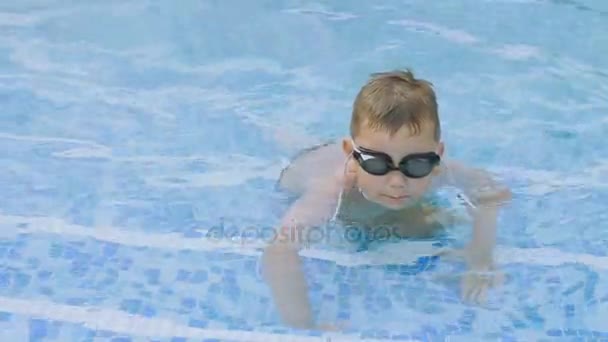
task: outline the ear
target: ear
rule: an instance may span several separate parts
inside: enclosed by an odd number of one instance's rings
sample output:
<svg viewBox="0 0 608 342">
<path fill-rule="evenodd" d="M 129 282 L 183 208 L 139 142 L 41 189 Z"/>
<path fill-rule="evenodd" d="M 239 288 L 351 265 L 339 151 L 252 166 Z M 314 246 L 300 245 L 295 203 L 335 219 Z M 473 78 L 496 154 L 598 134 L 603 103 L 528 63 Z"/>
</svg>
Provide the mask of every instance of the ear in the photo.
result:
<svg viewBox="0 0 608 342">
<path fill-rule="evenodd" d="M 443 160 L 443 156 L 445 151 L 445 147 L 444 143 L 440 141 L 437 147 L 436 152 L 442 159 Z M 441 167 L 433 169 L 433 174 L 435 175 L 439 175 L 441 172 L 442 168 Z M 443 163 L 443 161 L 441 162 Z"/>
<path fill-rule="evenodd" d="M 356 184 L 357 180 L 357 165 L 355 161 L 352 157 L 352 153 L 354 148 L 352 141 L 350 137 L 347 137 L 342 140 L 342 148 L 346 159 L 346 163 L 343 175 L 343 186 L 345 189 L 349 189 L 353 188 Z"/>
<path fill-rule="evenodd" d="M 353 150 L 352 140 L 349 138 L 345 137 L 342 141 L 342 148 L 344 153 L 346 157 L 350 156 Z"/>
<path fill-rule="evenodd" d="M 439 142 L 438 147 L 436 153 L 441 157 L 443 157 L 444 152 L 445 148 L 444 144 L 443 142 Z"/>
</svg>

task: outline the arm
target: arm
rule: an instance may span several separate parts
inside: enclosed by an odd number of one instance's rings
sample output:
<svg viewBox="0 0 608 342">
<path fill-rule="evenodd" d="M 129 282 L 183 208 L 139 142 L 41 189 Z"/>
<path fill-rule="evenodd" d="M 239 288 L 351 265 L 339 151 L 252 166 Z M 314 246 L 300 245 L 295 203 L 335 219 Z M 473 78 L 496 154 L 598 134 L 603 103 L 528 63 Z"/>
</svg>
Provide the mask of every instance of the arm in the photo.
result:
<svg viewBox="0 0 608 342">
<path fill-rule="evenodd" d="M 499 208 L 511 200 L 512 195 L 510 189 L 505 185 L 499 182 L 488 172 L 480 169 L 472 168 L 458 162 L 451 161 L 446 164 L 446 179 L 447 183 L 458 188 L 463 191 L 469 203 L 469 210 L 473 218 L 473 235 L 468 249 L 473 262 L 478 261 L 484 263 L 492 259 L 492 254 L 496 242 L 497 220 Z"/>
<path fill-rule="evenodd" d="M 265 248 L 262 259 L 264 277 L 269 286 L 276 305 L 280 315 L 286 323 L 296 328 L 309 329 L 316 326 L 309 303 L 308 290 L 300 258 L 298 253 L 302 243 L 306 243 L 306 227 L 319 225 L 329 219 L 334 210 L 339 190 L 335 183 L 328 182 L 315 188 L 315 191 L 310 191 L 306 193 L 292 205 L 282 220 L 280 233 L 278 238 Z M 295 242 L 291 237 L 296 237 Z"/>
</svg>

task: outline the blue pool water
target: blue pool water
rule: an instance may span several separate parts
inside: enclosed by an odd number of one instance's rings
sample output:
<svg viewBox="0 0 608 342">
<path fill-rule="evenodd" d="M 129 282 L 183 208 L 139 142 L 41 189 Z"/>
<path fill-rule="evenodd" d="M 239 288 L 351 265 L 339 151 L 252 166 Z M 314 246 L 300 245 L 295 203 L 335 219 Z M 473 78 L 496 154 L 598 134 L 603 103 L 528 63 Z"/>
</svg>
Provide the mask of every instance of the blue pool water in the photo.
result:
<svg viewBox="0 0 608 342">
<path fill-rule="evenodd" d="M 608 4 L 602 0 L 522 0 L 382 1 L 282 1 L 132 0 L 122 1 L 11 1 L 0 3 L 0 341 L 178 341 L 345 340 L 480 340 L 533 341 L 608 339 L 608 147 Z M 438 94 L 448 155 L 494 171 L 512 187 L 514 199 L 500 217 L 498 260 L 509 281 L 492 292 L 488 307 L 468 306 L 460 302 L 458 283 L 437 276 L 459 271 L 462 265 L 444 260 L 413 259 L 414 263 L 393 263 L 387 250 L 353 256 L 345 252 L 311 251 L 305 258 L 315 312 L 322 322 L 347 321 L 347 327 L 341 333 L 323 334 L 293 330 L 280 324 L 266 287 L 256 270 L 259 250 L 252 243 L 244 246 L 205 239 L 211 227 L 271 227 L 288 205 L 286 195 L 273 190 L 282 164 L 299 150 L 346 134 L 352 98 L 371 72 L 408 67 L 434 83 Z M 462 244 L 470 233 L 466 225 L 455 230 L 446 243 Z"/>
</svg>

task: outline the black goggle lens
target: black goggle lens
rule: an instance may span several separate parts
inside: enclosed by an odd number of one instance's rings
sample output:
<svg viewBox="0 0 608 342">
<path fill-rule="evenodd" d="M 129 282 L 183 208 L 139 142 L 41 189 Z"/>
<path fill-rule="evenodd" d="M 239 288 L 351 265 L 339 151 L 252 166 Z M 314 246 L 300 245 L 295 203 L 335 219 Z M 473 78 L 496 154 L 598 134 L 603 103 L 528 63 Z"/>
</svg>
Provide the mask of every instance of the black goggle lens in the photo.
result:
<svg viewBox="0 0 608 342">
<path fill-rule="evenodd" d="M 385 159 L 378 157 L 374 157 L 366 160 L 361 163 L 362 168 L 367 172 L 374 175 L 384 175 L 391 171 L 390 165 Z"/>
<path fill-rule="evenodd" d="M 433 159 L 428 157 L 426 158 L 419 158 L 411 159 L 401 164 L 400 165 L 400 170 L 405 174 L 413 178 L 420 178 L 429 175 L 432 171 L 435 164 Z"/>
</svg>

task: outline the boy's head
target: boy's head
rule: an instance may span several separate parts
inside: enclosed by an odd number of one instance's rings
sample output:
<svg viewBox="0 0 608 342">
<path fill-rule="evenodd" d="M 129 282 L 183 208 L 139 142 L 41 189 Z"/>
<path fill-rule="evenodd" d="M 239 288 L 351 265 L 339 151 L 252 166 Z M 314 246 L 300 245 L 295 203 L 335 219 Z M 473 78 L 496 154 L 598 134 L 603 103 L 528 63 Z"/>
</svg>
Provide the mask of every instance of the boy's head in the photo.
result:
<svg viewBox="0 0 608 342">
<path fill-rule="evenodd" d="M 344 153 L 355 156 L 349 163 L 349 171 L 355 173 L 357 185 L 366 196 L 371 200 L 391 208 L 400 208 L 423 195 L 429 187 L 431 178 L 429 172 L 433 170 L 443 153 L 443 144 L 441 140 L 441 129 L 435 92 L 430 82 L 420 79 L 416 79 L 410 70 L 378 73 L 373 74 L 370 80 L 361 88 L 354 102 L 350 128 L 351 137 L 343 142 Z M 399 171 L 382 169 L 384 165 L 398 167 L 405 156 L 415 156 L 408 161 L 409 166 L 405 170 L 410 172 L 406 175 Z M 383 164 L 382 152 L 393 163 Z"/>
</svg>

